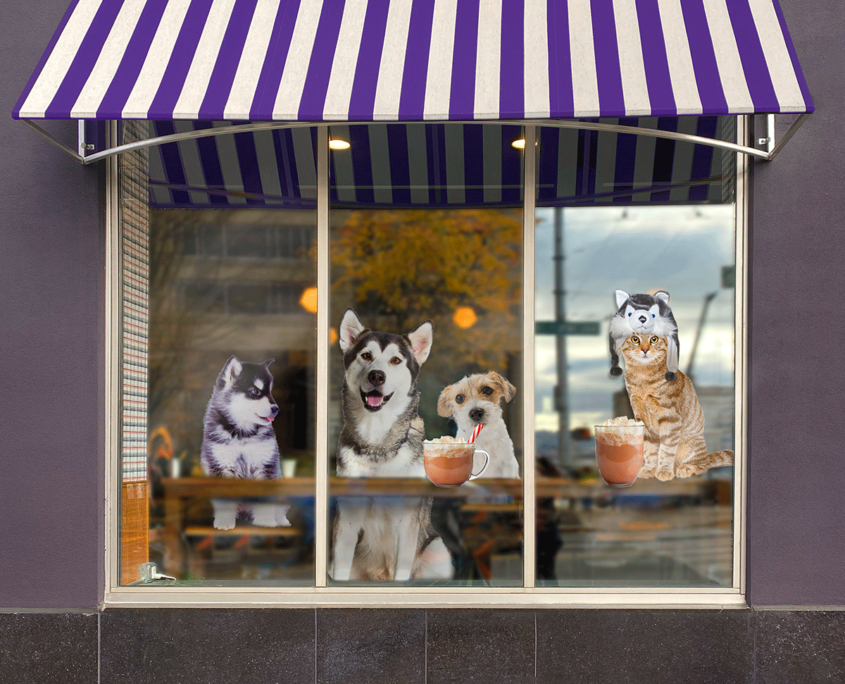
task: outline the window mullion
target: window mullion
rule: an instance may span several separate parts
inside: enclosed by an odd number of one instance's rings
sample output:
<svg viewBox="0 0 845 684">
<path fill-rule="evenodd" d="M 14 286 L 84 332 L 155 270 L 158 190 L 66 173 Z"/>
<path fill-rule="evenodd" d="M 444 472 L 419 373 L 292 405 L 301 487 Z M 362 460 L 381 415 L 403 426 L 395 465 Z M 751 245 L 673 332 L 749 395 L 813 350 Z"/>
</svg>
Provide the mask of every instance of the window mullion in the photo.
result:
<svg viewBox="0 0 845 684">
<path fill-rule="evenodd" d="M 327 583 L 328 537 L 328 389 L 329 317 L 329 167 L 328 126 L 320 126 L 317 131 L 317 283 L 318 300 L 317 321 L 317 405 L 315 487 L 315 578 L 317 587 L 325 587 Z"/>
<path fill-rule="evenodd" d="M 526 125 L 524 133 L 525 144 L 524 155 L 523 260 L 523 383 L 526 389 L 523 393 L 523 579 L 525 589 L 535 587 L 536 539 L 535 476 L 534 387 L 534 278 L 535 250 L 534 231 L 536 196 L 536 127 Z"/>
</svg>

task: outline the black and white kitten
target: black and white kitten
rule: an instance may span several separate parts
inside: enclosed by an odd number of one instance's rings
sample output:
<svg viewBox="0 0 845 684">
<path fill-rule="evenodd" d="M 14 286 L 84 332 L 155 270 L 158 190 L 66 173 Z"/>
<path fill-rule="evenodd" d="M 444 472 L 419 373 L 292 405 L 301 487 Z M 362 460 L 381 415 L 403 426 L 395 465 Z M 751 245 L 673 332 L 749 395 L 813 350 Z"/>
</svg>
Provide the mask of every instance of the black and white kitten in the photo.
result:
<svg viewBox="0 0 845 684">
<path fill-rule="evenodd" d="M 666 380 L 672 382 L 676 381 L 679 363 L 679 343 L 676 323 L 669 304 L 670 293 L 660 290 L 653 295 L 645 294 L 630 295 L 623 290 L 615 290 L 615 296 L 618 310 L 611 320 L 609 328 L 609 345 L 611 357 L 611 375 L 618 376 L 623 373 L 619 365 L 619 357 L 621 346 L 625 339 L 633 334 L 654 335 L 668 339 Z"/>
</svg>

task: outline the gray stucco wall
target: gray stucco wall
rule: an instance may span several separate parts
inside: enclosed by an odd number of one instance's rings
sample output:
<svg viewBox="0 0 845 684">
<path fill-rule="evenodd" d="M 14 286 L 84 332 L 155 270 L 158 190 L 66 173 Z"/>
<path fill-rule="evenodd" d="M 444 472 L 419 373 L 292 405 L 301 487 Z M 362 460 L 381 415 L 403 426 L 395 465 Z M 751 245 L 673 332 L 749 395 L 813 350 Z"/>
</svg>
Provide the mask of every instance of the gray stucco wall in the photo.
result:
<svg viewBox="0 0 845 684">
<path fill-rule="evenodd" d="M 0 188 L 0 473 L 0 608 L 92 609 L 101 599 L 103 529 L 102 380 L 103 240 L 98 169 L 80 167 L 8 115 L 65 9 L 66 0 L 36 0 L 29 3 L 0 3 L 0 52 L 5 68 L 0 90 L 5 116 L 0 116 Z M 841 469 L 845 426 L 839 418 L 845 380 L 845 364 L 836 353 L 841 344 L 845 204 L 845 134 L 841 116 L 845 97 L 845 17 L 840 0 L 783 0 L 783 8 L 818 110 L 774 163 L 755 165 L 751 201 L 748 589 L 752 605 L 845 605 L 845 475 Z M 71 140 L 75 129 L 58 125 Z"/>
<path fill-rule="evenodd" d="M 845 285 L 845 192 L 842 187 L 845 176 L 845 12 L 841 0 L 780 0 L 817 110 L 772 164 L 755 164 L 751 196 L 750 423 L 748 523 L 748 594 L 751 605 L 845 605 L 845 423 L 842 419 L 845 394 L 845 362 L 841 357 L 845 324 L 841 307 Z"/>
<path fill-rule="evenodd" d="M 11 120 L 12 109 L 67 6 L 67 0 L 0 3 L 0 60 L 4 66 L 0 87 L 0 299 L 0 608 L 91 608 L 99 604 L 102 548 L 102 451 L 100 435 L 102 359 L 103 258 L 98 169 L 84 168 L 43 140 L 22 123 Z M 75 140 L 75 123 L 49 126 L 69 140 Z"/>
</svg>

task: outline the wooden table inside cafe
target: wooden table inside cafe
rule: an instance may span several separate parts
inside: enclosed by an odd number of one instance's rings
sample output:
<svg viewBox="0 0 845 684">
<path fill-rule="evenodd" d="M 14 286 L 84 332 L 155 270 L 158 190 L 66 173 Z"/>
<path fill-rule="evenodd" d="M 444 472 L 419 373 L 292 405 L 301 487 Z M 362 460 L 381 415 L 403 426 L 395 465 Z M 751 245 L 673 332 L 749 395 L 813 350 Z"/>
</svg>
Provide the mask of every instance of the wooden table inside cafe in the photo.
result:
<svg viewBox="0 0 845 684">
<path fill-rule="evenodd" d="M 184 567 L 183 535 L 192 533 L 185 526 L 185 505 L 188 500 L 204 498 L 314 497 L 316 489 L 316 477 L 300 477 L 266 480 L 202 477 L 163 478 L 165 513 L 164 537 L 166 552 L 166 572 L 180 576 Z M 455 488 L 439 488 L 423 478 L 351 478 L 329 477 L 330 496 L 422 496 L 461 499 L 466 507 L 476 510 L 500 511 L 504 508 L 521 512 L 524 482 L 520 479 L 480 479 Z M 612 490 L 599 480 L 584 482 L 562 477 L 548 478 L 537 476 L 535 489 L 537 498 L 577 499 L 601 497 L 610 494 L 651 494 L 667 496 L 693 493 L 714 483 L 699 478 L 661 482 L 654 480 L 640 480 L 626 490 Z M 235 530 L 221 531 L 205 528 L 204 534 L 262 534 L 267 535 L 290 534 L 292 528 L 261 528 L 239 525 Z"/>
</svg>

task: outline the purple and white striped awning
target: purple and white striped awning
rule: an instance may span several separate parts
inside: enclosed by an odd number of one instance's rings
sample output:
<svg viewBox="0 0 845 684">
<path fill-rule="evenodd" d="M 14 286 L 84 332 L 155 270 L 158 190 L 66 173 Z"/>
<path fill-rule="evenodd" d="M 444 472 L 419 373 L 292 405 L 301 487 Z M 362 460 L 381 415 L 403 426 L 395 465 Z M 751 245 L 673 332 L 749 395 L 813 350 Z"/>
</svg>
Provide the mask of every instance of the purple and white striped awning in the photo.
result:
<svg viewBox="0 0 845 684">
<path fill-rule="evenodd" d="M 270 121 L 423 121 L 662 116 L 794 112 L 812 112 L 813 105 L 777 0 L 371 0 L 73 0 L 15 107 L 15 118 Z"/>
<path fill-rule="evenodd" d="M 351 143 L 349 150 L 330 155 L 329 197 L 333 207 L 415 207 L 522 206 L 523 155 L 510 144 L 521 132 L 521 126 L 435 123 L 379 124 L 363 126 L 332 125 L 331 133 Z M 537 206 L 557 206 L 718 203 L 727 202 L 733 187 L 735 155 L 707 146 L 624 133 L 542 127 L 538 128 Z M 316 206 L 317 186 L 316 160 L 317 136 L 313 129 L 267 130 L 169 142 L 149 150 L 149 206 L 154 209 L 189 208 L 295 208 Z M 734 139 L 735 120 L 728 116 L 617 120 L 602 120 L 607 123 L 694 134 L 711 139 Z M 152 123 L 152 134 L 162 137 L 213 126 L 211 122 L 181 122 Z M 232 125 L 223 123 L 217 127 L 224 130 Z"/>
</svg>

